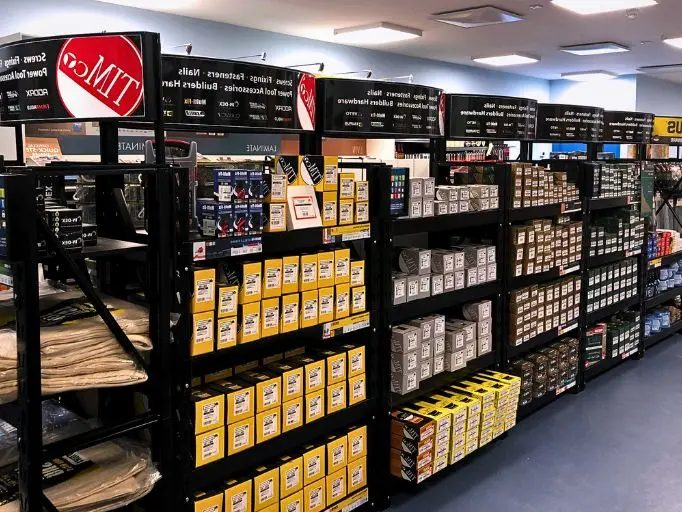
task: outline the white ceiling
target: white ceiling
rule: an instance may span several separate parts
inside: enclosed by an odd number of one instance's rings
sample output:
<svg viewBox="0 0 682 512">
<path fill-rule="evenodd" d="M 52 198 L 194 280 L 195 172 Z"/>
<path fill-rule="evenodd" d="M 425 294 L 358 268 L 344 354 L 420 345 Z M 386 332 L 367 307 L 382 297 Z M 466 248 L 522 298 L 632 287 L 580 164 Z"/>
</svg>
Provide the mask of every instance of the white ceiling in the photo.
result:
<svg viewBox="0 0 682 512">
<path fill-rule="evenodd" d="M 372 47 L 395 53 L 456 63 L 480 66 L 470 61 L 471 57 L 497 55 L 518 51 L 541 57 L 541 63 L 503 68 L 508 71 L 548 79 L 560 78 L 561 73 L 602 69 L 620 74 L 632 74 L 640 66 L 682 63 L 682 52 L 662 43 L 662 37 L 682 36 L 682 0 L 659 0 L 659 6 L 641 9 L 635 19 L 628 19 L 624 12 L 587 16 L 581 16 L 554 6 L 546 0 L 411 0 L 124 0 L 98 0 L 137 7 L 327 41 L 333 41 L 333 29 L 384 21 L 421 29 L 425 32 L 421 39 Z M 429 17 L 434 13 L 467 8 L 489 4 L 527 16 L 522 22 L 471 29 L 464 29 L 431 21 Z M 600 56 L 580 57 L 558 51 L 558 46 L 610 41 L 628 45 L 632 51 L 628 53 Z M 659 75 L 662 79 L 670 78 L 682 82 L 682 76 Z M 542 9 L 530 10 L 531 3 L 543 5 Z"/>
</svg>

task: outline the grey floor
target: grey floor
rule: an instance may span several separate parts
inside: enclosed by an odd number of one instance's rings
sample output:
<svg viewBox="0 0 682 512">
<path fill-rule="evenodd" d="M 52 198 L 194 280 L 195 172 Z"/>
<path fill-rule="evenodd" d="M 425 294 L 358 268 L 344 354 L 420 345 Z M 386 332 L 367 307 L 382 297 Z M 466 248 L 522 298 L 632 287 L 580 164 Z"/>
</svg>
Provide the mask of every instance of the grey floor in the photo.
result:
<svg viewBox="0 0 682 512">
<path fill-rule="evenodd" d="M 682 512 L 682 337 L 676 336 L 651 349 L 641 361 L 629 361 L 589 383 L 581 395 L 566 395 L 521 423 L 506 438 L 459 469 L 432 483 L 419 494 L 395 496 L 391 510 L 397 512 L 429 511 L 474 512 Z"/>
</svg>

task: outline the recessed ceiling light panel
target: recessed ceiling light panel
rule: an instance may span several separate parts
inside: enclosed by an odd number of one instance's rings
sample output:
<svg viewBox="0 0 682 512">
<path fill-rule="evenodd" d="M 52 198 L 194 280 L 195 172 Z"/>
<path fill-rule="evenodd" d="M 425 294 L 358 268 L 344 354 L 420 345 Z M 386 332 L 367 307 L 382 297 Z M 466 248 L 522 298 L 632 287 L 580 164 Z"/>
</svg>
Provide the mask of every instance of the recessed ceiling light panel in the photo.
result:
<svg viewBox="0 0 682 512">
<path fill-rule="evenodd" d="M 374 24 L 338 29 L 334 29 L 334 40 L 337 42 L 351 44 L 384 44 L 418 38 L 422 36 L 422 30 L 411 28 L 384 22 L 380 22 Z"/>
<path fill-rule="evenodd" d="M 487 57 L 472 58 L 473 61 L 478 63 L 485 64 L 497 67 L 519 65 L 535 63 L 540 61 L 540 58 L 516 53 L 506 55 Z"/>
<path fill-rule="evenodd" d="M 614 79 L 618 77 L 616 74 L 601 70 L 594 71 L 579 72 L 567 73 L 562 73 L 562 78 L 569 80 L 583 82 L 590 82 L 595 81 L 610 80 Z"/>
<path fill-rule="evenodd" d="M 435 14 L 431 17 L 435 21 L 452 25 L 464 28 L 473 28 L 521 21 L 524 19 L 521 15 L 492 6 L 487 5 L 483 6 L 460 10 L 450 11 Z"/>
<path fill-rule="evenodd" d="M 599 55 L 606 54 L 627 52 L 631 50 L 626 46 L 611 42 L 603 42 L 599 43 L 593 43 L 577 45 L 565 46 L 560 47 L 561 51 L 581 56 Z"/>
<path fill-rule="evenodd" d="M 551 0 L 552 4 L 566 9 L 582 15 L 589 15 L 619 11 L 624 11 L 630 9 L 643 8 L 658 5 L 658 0 Z"/>
<path fill-rule="evenodd" d="M 663 39 L 663 42 L 669 45 L 679 49 L 682 49 L 682 37 L 679 37 L 675 38 L 667 38 Z"/>
</svg>

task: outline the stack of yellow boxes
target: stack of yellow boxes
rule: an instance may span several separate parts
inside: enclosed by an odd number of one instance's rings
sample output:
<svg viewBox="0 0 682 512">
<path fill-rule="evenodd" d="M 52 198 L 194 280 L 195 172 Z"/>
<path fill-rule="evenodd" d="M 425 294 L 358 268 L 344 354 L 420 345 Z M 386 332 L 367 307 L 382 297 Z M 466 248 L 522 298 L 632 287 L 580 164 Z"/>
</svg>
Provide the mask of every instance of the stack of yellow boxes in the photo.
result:
<svg viewBox="0 0 682 512">
<path fill-rule="evenodd" d="M 196 440 L 195 465 L 199 467 L 247 450 L 255 445 L 271 440 L 282 434 L 366 400 L 366 380 L 365 347 L 347 344 L 314 351 L 307 355 L 297 355 L 286 359 L 274 360 L 261 367 L 250 365 L 237 369 L 233 378 L 205 379 L 205 384 L 192 390 L 193 414 Z"/>
<path fill-rule="evenodd" d="M 338 435 L 333 435 L 321 442 L 303 446 L 296 454 L 283 456 L 273 462 L 259 466 L 248 476 L 227 481 L 222 490 L 197 492 L 194 496 L 194 512 L 311 512 L 319 512 L 364 488 L 367 483 L 367 426 L 352 427 Z"/>
<path fill-rule="evenodd" d="M 367 181 L 356 180 L 355 173 L 339 173 L 338 184 L 338 225 L 342 226 L 345 225 L 365 223 L 369 222 L 370 215 L 369 208 L 369 185 Z M 323 211 L 332 206 L 327 204 L 334 199 L 330 194 L 323 202 Z M 325 223 L 325 217 L 323 214 L 323 225 L 330 225 Z"/>
<path fill-rule="evenodd" d="M 420 482 L 448 466 L 458 462 L 481 447 L 485 446 L 515 425 L 520 391 L 520 379 L 514 376 L 492 371 L 483 371 L 451 386 L 425 397 L 403 408 L 402 410 L 433 422 L 434 437 L 426 453 L 412 452 L 409 443 L 392 443 L 391 458 L 392 473 L 396 476 L 414 482 Z"/>
<path fill-rule="evenodd" d="M 216 283 L 216 269 L 198 269 L 194 271 L 194 293 L 192 302 L 193 324 L 191 355 L 196 356 L 277 335 L 342 319 L 366 311 L 365 260 L 351 261 L 349 248 L 342 248 L 313 254 L 267 259 L 262 262 L 241 262 L 224 269 L 225 277 L 229 284 Z"/>
</svg>

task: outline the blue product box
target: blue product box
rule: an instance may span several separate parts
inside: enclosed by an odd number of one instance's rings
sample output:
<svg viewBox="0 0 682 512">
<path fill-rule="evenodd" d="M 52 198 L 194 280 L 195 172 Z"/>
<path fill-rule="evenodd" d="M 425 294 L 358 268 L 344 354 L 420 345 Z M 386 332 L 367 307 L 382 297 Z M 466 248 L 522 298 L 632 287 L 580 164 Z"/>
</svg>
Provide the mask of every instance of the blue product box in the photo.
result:
<svg viewBox="0 0 682 512">
<path fill-rule="evenodd" d="M 249 175 L 249 183 L 248 198 L 251 199 L 262 200 L 264 196 L 264 175 L 263 171 L 248 171 Z"/>
<path fill-rule="evenodd" d="M 213 169 L 214 196 L 215 200 L 223 202 L 228 202 L 232 200 L 234 184 L 234 176 L 232 170 L 222 169 Z"/>
<path fill-rule="evenodd" d="M 264 213 L 263 204 L 261 200 L 250 200 L 248 205 L 249 211 L 249 225 L 248 227 L 250 235 L 259 234 L 263 233 L 264 225 Z"/>
<path fill-rule="evenodd" d="M 245 236 L 249 234 L 249 203 L 246 201 L 238 201 L 233 204 L 232 221 L 232 234 L 235 236 Z"/>
<path fill-rule="evenodd" d="M 197 199 L 197 213 L 200 230 L 203 236 L 223 238 L 231 236 L 233 227 L 233 205 L 230 203 L 221 203 L 211 200 Z"/>
</svg>

